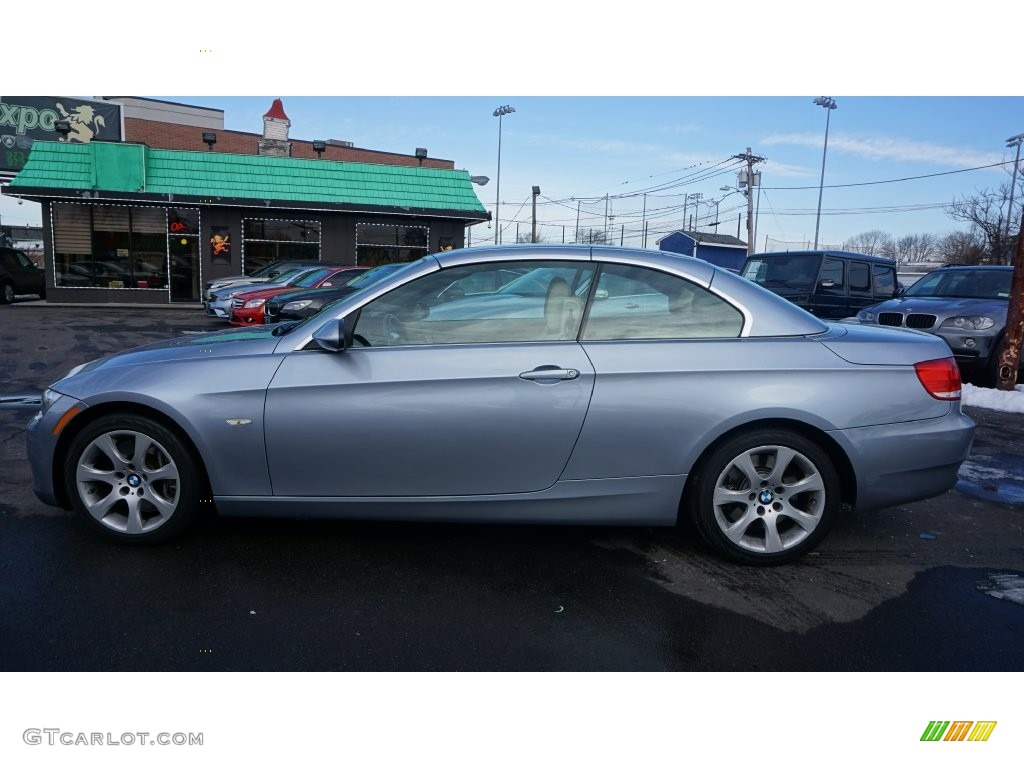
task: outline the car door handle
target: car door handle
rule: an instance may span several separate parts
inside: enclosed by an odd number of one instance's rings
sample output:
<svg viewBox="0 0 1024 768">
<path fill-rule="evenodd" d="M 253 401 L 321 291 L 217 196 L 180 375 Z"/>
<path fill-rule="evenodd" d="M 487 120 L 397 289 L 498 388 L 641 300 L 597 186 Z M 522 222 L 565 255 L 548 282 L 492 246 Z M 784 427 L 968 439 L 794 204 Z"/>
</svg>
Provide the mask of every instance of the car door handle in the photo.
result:
<svg viewBox="0 0 1024 768">
<path fill-rule="evenodd" d="M 543 366 L 533 370 L 524 372 L 519 375 L 523 380 L 538 381 L 573 380 L 578 378 L 580 374 L 578 370 L 574 369 L 564 369 L 553 367 L 545 367 Z"/>
<path fill-rule="evenodd" d="M 630 310 L 639 308 L 639 304 L 635 303 L 627 303 L 625 306 L 626 309 L 630 309 Z"/>
</svg>

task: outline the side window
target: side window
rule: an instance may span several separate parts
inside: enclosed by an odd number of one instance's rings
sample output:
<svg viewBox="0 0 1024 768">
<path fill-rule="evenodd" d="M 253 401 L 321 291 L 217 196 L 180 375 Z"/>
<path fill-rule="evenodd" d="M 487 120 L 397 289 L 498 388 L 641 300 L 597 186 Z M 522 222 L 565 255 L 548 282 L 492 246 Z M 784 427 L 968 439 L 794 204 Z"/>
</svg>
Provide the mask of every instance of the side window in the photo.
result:
<svg viewBox="0 0 1024 768">
<path fill-rule="evenodd" d="M 870 293 L 871 289 L 871 276 L 870 267 L 867 263 L 855 261 L 851 261 L 849 265 L 849 282 L 851 294 L 855 292 L 861 294 Z"/>
<path fill-rule="evenodd" d="M 739 336 L 743 326 L 743 316 L 737 309 L 706 289 L 682 278 L 653 270 L 621 265 L 603 265 L 581 338 L 586 341 L 608 340 L 734 338 Z"/>
<path fill-rule="evenodd" d="M 876 265 L 873 269 L 874 271 L 874 296 L 881 298 L 892 298 L 896 290 L 895 270 L 891 267 L 881 266 Z"/>
<path fill-rule="evenodd" d="M 831 258 L 826 258 L 821 269 L 818 282 L 818 292 L 827 295 L 845 295 L 845 262 L 839 259 Z"/>
<path fill-rule="evenodd" d="M 575 340 L 578 335 L 584 308 L 596 267 L 588 262 L 527 261 L 471 265 L 440 270 L 401 286 L 361 308 L 354 330 L 355 342 L 373 347 L 442 344 L 525 342 L 552 340 Z M 456 285 L 473 289 L 460 296 L 450 290 Z"/>
</svg>

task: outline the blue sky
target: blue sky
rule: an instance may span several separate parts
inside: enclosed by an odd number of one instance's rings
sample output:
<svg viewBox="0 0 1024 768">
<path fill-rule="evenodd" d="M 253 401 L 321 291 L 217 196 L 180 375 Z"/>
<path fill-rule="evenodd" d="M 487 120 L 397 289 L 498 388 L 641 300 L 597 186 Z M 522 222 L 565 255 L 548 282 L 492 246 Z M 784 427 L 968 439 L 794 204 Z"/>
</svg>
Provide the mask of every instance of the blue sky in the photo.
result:
<svg viewBox="0 0 1024 768">
<path fill-rule="evenodd" d="M 813 103 L 813 96 L 747 97 L 398 96 L 298 97 L 285 93 L 251 97 L 144 94 L 150 97 L 224 109 L 226 128 L 257 133 L 273 98 L 280 96 L 292 123 L 292 138 L 342 138 L 365 148 L 410 153 L 418 147 L 492 181 L 477 191 L 482 202 L 493 212 L 497 186 L 498 119 L 491 114 L 498 105 L 512 104 L 517 112 L 502 118 L 501 218 L 505 242 L 529 230 L 531 186 L 541 187 L 538 209 L 541 236 L 551 241 L 572 240 L 579 203 L 581 227 L 604 228 L 606 193 L 615 241 L 636 245 L 641 243 L 645 189 L 664 188 L 647 194 L 649 245 L 666 232 L 683 225 L 684 194 L 702 193 L 704 200 L 695 211 L 692 196 L 685 213 L 712 232 L 716 209 L 705 201 L 718 200 L 719 233 L 736 234 L 738 216 L 745 211 L 745 197 L 720 191 L 721 186 L 735 186 L 738 161 L 729 159 L 749 148 L 764 158 L 757 242 L 813 240 L 827 111 Z M 998 185 L 1009 177 L 1000 167 L 953 173 L 1013 159 L 1004 139 L 1024 131 L 1024 98 L 1012 97 L 850 97 L 832 93 L 839 107 L 831 113 L 819 243 L 835 245 L 864 230 L 879 229 L 898 235 L 920 232 L 944 233 L 960 227 L 942 209 L 956 197 Z M 474 242 L 494 237 L 484 224 L 473 229 Z M 11 208 L 7 200 L 3 219 L 10 221 L 30 212 Z M 890 182 L 865 186 L 841 187 L 866 182 Z"/>
<path fill-rule="evenodd" d="M 491 181 L 477 192 L 492 213 L 496 196 L 498 121 L 492 114 L 498 105 L 512 104 L 517 112 L 502 118 L 501 217 L 505 240 L 513 240 L 516 220 L 524 233 L 529 226 L 531 186 L 541 187 L 538 215 L 544 237 L 559 241 L 563 224 L 571 240 L 579 201 L 582 226 L 604 227 L 606 194 L 616 233 L 624 226 L 626 242 L 638 244 L 643 230 L 643 190 L 671 185 L 676 188 L 648 193 L 649 237 L 681 225 L 684 194 L 702 193 L 705 201 L 718 199 L 719 232 L 733 234 L 745 200 L 740 194 L 727 195 L 719 187 L 736 185 L 737 161 L 729 159 L 747 149 L 763 157 L 758 242 L 763 247 L 764 236 L 780 240 L 813 239 L 826 117 L 825 110 L 813 104 L 813 95 L 781 97 L 298 97 L 281 94 L 294 138 L 338 138 L 366 148 L 412 153 L 417 146 Z M 1013 159 L 1004 139 L 1024 130 L 1024 99 L 1017 97 L 835 97 L 839 107 L 831 113 L 820 241 L 834 245 L 867 229 L 881 229 L 896 235 L 928 231 L 940 234 L 959 227 L 941 208 L 955 198 L 994 186 L 1009 177 L 1001 167 L 949 174 Z M 164 97 L 224 109 L 226 128 L 256 132 L 275 94 L 259 97 Z M 715 208 L 701 203 L 696 215 L 702 224 L 713 223 Z M 834 187 L 922 176 L 929 178 L 856 187 Z M 486 237 L 485 228 L 476 228 L 474 238 Z M 691 197 L 686 219 L 695 212 Z"/>
</svg>

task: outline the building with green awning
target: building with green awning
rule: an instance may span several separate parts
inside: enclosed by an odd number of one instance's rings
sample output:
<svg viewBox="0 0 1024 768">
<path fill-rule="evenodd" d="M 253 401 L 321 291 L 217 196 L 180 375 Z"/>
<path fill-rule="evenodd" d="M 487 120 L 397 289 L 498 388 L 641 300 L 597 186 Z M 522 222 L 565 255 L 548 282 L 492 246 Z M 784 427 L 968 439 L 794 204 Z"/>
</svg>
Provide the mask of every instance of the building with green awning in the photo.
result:
<svg viewBox="0 0 1024 768">
<path fill-rule="evenodd" d="M 203 283 L 221 276 L 247 273 L 275 260 L 305 258 L 367 266 L 396 261 L 409 261 L 434 252 L 464 246 L 465 227 L 491 219 L 477 196 L 471 176 L 464 170 L 203 151 L 155 149 L 142 144 L 94 141 L 87 144 L 35 141 L 24 167 L 5 189 L 5 194 L 42 203 L 48 301 L 161 303 L 198 300 Z"/>
</svg>

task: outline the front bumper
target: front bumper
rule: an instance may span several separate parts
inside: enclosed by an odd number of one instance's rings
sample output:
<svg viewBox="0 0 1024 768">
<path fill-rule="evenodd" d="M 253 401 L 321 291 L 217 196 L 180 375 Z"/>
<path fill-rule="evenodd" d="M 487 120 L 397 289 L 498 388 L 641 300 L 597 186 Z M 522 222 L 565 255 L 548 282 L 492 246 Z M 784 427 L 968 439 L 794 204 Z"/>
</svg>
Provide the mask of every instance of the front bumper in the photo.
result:
<svg viewBox="0 0 1024 768">
<path fill-rule="evenodd" d="M 983 365 L 987 363 L 995 349 L 996 336 L 989 331 L 972 331 L 953 328 L 940 328 L 933 332 L 948 343 L 958 364 L 966 367 Z"/>
<path fill-rule="evenodd" d="M 239 325 L 264 324 L 264 307 L 262 307 L 248 309 L 242 308 L 232 310 L 228 321 L 233 325 Z"/>
<path fill-rule="evenodd" d="M 232 298 L 208 302 L 206 306 L 207 315 L 224 319 L 229 319 L 231 311 Z"/>
<path fill-rule="evenodd" d="M 57 426 L 73 407 L 83 411 L 86 407 L 81 401 L 62 394 L 45 413 L 37 412 L 27 426 L 26 433 L 27 451 L 33 478 L 32 490 L 40 501 L 51 506 L 59 506 L 56 484 L 62 480 L 54 476 L 54 457 L 60 435 L 54 433 Z"/>
</svg>

